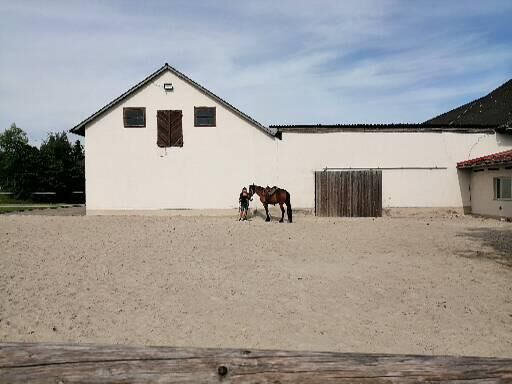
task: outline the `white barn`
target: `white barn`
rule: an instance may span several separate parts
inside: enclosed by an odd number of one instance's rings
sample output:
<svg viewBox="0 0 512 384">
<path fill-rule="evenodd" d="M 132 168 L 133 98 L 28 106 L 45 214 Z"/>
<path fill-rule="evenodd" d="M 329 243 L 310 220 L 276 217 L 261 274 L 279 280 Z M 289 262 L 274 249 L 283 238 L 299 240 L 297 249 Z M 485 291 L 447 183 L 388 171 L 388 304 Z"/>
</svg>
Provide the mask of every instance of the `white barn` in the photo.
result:
<svg viewBox="0 0 512 384">
<path fill-rule="evenodd" d="M 485 154 L 512 149 L 511 129 L 497 124 L 407 124 L 308 126 L 264 126 L 170 66 L 166 65 L 70 130 L 74 133 L 85 136 L 86 167 L 86 198 L 87 214 L 173 209 L 228 209 L 237 207 L 240 188 L 251 183 L 282 186 L 291 192 L 293 207 L 313 210 L 315 206 L 315 172 L 327 169 L 340 170 L 374 169 L 382 171 L 382 207 L 387 208 L 447 208 L 461 210 L 470 207 L 470 175 L 457 170 L 457 162 Z"/>
</svg>

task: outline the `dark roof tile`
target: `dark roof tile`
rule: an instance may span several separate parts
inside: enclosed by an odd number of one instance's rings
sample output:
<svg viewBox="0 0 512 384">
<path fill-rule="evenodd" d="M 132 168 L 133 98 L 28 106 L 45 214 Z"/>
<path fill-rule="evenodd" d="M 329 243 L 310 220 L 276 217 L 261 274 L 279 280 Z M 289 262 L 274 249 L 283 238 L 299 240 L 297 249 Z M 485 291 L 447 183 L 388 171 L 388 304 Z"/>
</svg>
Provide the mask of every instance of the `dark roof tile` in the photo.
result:
<svg viewBox="0 0 512 384">
<path fill-rule="evenodd" d="M 459 125 L 462 124 L 493 124 L 500 126 L 512 127 L 512 79 L 511 79 L 485 96 L 426 121 L 426 123 L 431 124 Z"/>
</svg>

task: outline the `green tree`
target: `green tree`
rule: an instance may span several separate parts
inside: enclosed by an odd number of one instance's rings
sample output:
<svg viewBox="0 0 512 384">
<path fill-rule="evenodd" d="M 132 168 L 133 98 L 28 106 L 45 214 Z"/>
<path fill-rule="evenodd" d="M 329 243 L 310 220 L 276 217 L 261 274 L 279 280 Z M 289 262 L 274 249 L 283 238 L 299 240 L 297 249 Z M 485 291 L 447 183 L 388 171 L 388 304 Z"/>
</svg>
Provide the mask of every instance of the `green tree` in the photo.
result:
<svg viewBox="0 0 512 384">
<path fill-rule="evenodd" d="M 0 135 L 0 186 L 2 190 L 13 192 L 19 197 L 28 197 L 37 188 L 38 158 L 38 149 L 28 144 L 27 134 L 14 123 Z"/>
<path fill-rule="evenodd" d="M 72 149 L 71 156 L 72 163 L 71 168 L 71 186 L 70 184 L 71 191 L 85 191 L 85 156 L 84 149 L 80 141 L 76 140 L 74 145 Z"/>
<path fill-rule="evenodd" d="M 12 123 L 10 127 L 3 132 L 0 136 L 0 150 L 4 153 L 12 153 L 17 151 L 21 147 L 19 146 L 28 145 L 28 139 L 27 135 L 21 128 L 17 127 L 15 123 Z"/>
<path fill-rule="evenodd" d="M 16 196 L 26 198 L 31 196 L 32 192 L 39 190 L 49 192 L 56 192 L 59 199 L 63 201 L 69 198 L 72 191 L 85 191 L 84 150 L 82 144 L 78 140 L 73 144 L 69 141 L 66 132 L 54 133 L 49 133 L 45 141 L 41 144 L 40 149 L 30 145 L 26 133 L 14 123 L 0 135 L 0 189 L 7 191 L 14 192 Z"/>
<path fill-rule="evenodd" d="M 45 190 L 56 192 L 60 198 L 68 198 L 73 180 L 72 174 L 73 168 L 73 148 L 68 139 L 66 132 L 49 133 L 47 139 L 41 144 L 40 148 L 41 170 L 39 179 L 41 187 Z"/>
</svg>

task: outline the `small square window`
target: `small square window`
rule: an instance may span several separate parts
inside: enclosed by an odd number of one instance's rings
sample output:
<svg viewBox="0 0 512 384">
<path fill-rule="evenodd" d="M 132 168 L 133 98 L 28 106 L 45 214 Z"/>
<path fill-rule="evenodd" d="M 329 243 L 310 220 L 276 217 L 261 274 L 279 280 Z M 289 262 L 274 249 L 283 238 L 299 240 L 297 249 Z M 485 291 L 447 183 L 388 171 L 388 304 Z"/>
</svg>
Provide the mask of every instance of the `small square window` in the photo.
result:
<svg viewBox="0 0 512 384">
<path fill-rule="evenodd" d="M 194 107 L 194 127 L 216 127 L 216 107 Z"/>
<path fill-rule="evenodd" d="M 130 107 L 128 108 L 123 108 L 123 115 L 124 127 L 146 127 L 146 115 L 144 107 Z"/>
</svg>

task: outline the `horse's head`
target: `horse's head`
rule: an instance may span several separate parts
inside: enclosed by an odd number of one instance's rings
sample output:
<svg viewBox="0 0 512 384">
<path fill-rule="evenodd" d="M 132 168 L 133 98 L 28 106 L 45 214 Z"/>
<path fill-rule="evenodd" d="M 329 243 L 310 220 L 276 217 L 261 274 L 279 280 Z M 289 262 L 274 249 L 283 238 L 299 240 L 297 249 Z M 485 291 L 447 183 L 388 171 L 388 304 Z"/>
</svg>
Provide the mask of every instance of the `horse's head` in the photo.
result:
<svg viewBox="0 0 512 384">
<path fill-rule="evenodd" d="M 254 194 L 256 190 L 256 188 L 255 184 L 251 184 L 249 187 L 249 195 L 251 198 Z"/>
</svg>

